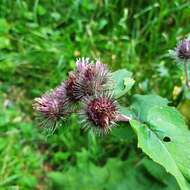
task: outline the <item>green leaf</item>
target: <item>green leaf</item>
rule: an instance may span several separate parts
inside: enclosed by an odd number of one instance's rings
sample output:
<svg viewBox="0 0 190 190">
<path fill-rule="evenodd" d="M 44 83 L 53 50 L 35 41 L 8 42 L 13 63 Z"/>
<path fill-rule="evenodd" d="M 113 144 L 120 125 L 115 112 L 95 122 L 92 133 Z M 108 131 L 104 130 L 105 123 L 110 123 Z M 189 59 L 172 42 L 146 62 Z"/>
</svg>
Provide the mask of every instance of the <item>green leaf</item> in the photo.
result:
<svg viewBox="0 0 190 190">
<path fill-rule="evenodd" d="M 116 98 L 118 98 L 122 96 L 128 92 L 132 87 L 135 82 L 133 78 L 132 77 L 132 73 L 128 71 L 125 69 L 121 69 L 119 70 L 118 70 L 112 73 L 112 78 L 114 81 L 114 93 Z"/>
<path fill-rule="evenodd" d="M 190 152 L 190 132 L 185 123 L 183 118 L 178 111 L 174 108 L 166 106 L 163 107 L 156 107 L 150 110 L 149 114 L 148 115 L 147 122 L 149 123 L 151 130 L 155 131 L 155 132 L 160 140 L 161 139 L 167 149 L 170 153 L 177 164 L 177 165 L 185 177 L 189 180 L 190 180 L 190 156 L 189 158 Z M 166 142 L 166 140 L 168 141 L 170 142 Z"/>
<path fill-rule="evenodd" d="M 133 111 L 130 107 L 127 107 L 119 105 L 119 112 L 129 117 L 135 117 L 135 115 Z"/>
<path fill-rule="evenodd" d="M 156 164 L 158 163 L 152 161 L 152 160 L 147 158 L 146 156 L 141 162 L 142 165 L 143 163 L 143 165 L 149 173 L 150 174 L 154 177 L 161 182 L 165 184 L 167 184 L 170 179 L 170 178 L 174 179 L 173 183 L 176 183 L 175 179 L 170 176 L 172 175 L 168 175 L 168 172 L 167 174 L 165 170 L 160 164 Z"/>
<path fill-rule="evenodd" d="M 45 15 L 47 11 L 46 10 L 43 6 L 39 5 L 38 4 L 37 11 L 40 16 Z"/>
<path fill-rule="evenodd" d="M 9 27 L 10 29 L 8 22 L 7 23 L 6 19 L 2 18 L 0 18 L 0 35 L 4 35 L 8 33 L 9 31 Z"/>
<path fill-rule="evenodd" d="M 0 36 L 0 49 L 7 48 L 9 48 L 10 44 L 10 42 L 9 38 L 4 36 Z"/>
<path fill-rule="evenodd" d="M 118 127 L 117 127 L 112 130 L 112 133 L 111 133 L 114 138 L 115 141 L 115 139 L 117 140 L 121 140 L 126 142 L 127 143 L 131 142 L 135 136 L 133 130 L 129 127 L 125 127 L 127 126 L 121 127 L 122 126 Z"/>
<path fill-rule="evenodd" d="M 170 102 L 165 98 L 163 98 L 157 95 L 134 95 L 132 99 L 133 104 L 129 107 L 135 112 L 137 118 L 143 121 L 146 121 L 147 114 L 152 107 L 157 106 L 163 106 L 168 104 Z"/>
<path fill-rule="evenodd" d="M 149 173 L 152 176 L 160 182 L 166 185 L 168 185 L 168 186 L 167 190 L 174 190 L 179 189 L 179 187 L 176 180 L 175 179 L 172 175 L 168 175 L 168 174 L 164 168 L 164 166 L 163 168 L 160 164 L 156 164 L 158 163 L 152 161 L 152 160 L 147 158 L 146 156 L 141 162 L 141 163 Z"/>
<path fill-rule="evenodd" d="M 54 188 L 59 189 L 61 189 L 63 186 L 63 177 L 64 177 L 62 173 L 60 172 L 49 172 L 48 175 L 48 177 L 53 183 Z"/>
<path fill-rule="evenodd" d="M 138 146 L 153 160 L 161 165 L 170 173 L 175 177 L 179 185 L 182 190 L 189 190 L 190 186 L 186 180 L 190 180 L 190 133 L 185 123 L 183 118 L 178 111 L 174 108 L 167 106 L 167 101 L 161 97 L 150 95 L 152 96 L 137 96 L 133 99 L 134 101 L 131 107 L 136 111 L 136 114 L 141 114 L 140 118 L 145 124 L 135 120 L 131 120 L 130 123 L 136 133 L 138 137 Z"/>
<path fill-rule="evenodd" d="M 33 188 L 37 186 L 38 182 L 36 177 L 30 174 L 22 176 L 19 180 L 21 184 L 22 182 L 22 185 L 32 189 Z"/>
</svg>

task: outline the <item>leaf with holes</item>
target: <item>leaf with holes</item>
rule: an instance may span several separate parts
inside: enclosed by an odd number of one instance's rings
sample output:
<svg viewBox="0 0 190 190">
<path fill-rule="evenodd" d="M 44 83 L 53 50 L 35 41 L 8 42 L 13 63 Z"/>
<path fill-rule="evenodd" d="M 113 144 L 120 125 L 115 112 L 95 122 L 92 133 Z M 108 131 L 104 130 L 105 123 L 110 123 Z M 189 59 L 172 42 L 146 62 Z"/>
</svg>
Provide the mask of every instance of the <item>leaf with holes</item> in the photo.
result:
<svg viewBox="0 0 190 190">
<path fill-rule="evenodd" d="M 132 77 L 132 73 L 128 71 L 125 69 L 122 69 L 118 70 L 112 73 L 112 78 L 114 82 L 114 91 L 115 97 L 119 98 L 120 97 L 127 93 L 132 87 L 133 86 L 135 82 L 133 78 Z"/>
<path fill-rule="evenodd" d="M 147 101 L 146 106 L 147 110 L 144 111 L 142 102 L 138 99 L 139 103 L 137 106 L 136 101 L 132 106 L 135 111 L 143 114 L 142 119 L 144 123 L 135 120 L 131 120 L 130 123 L 132 127 L 135 131 L 138 137 L 138 145 L 148 156 L 161 165 L 170 173 L 175 177 L 179 185 L 182 190 L 189 190 L 190 186 L 188 182 L 186 182 L 190 180 L 190 133 L 185 123 L 183 118 L 180 114 L 175 108 L 164 105 L 162 101 L 154 104 L 151 104 L 152 99 L 147 99 L 147 96 L 145 96 L 146 101 Z M 140 99 L 144 102 L 143 96 L 140 96 Z"/>
</svg>

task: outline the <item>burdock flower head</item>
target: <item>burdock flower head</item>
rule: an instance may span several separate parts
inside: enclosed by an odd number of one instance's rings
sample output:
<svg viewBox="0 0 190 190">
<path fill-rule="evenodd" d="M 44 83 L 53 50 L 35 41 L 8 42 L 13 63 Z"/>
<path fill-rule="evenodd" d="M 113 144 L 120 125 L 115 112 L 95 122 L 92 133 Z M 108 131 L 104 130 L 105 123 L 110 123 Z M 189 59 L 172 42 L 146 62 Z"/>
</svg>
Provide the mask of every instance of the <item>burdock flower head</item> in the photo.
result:
<svg viewBox="0 0 190 190">
<path fill-rule="evenodd" d="M 76 97 L 78 97 L 80 99 L 86 96 L 92 96 L 99 92 L 99 93 L 107 90 L 110 86 L 111 77 L 111 73 L 108 69 L 106 65 L 100 62 L 100 60 L 96 60 L 96 62 L 95 63 L 88 58 L 81 58 L 83 59 L 78 59 L 76 63 L 77 67 L 77 69 L 76 73 L 78 73 L 78 79 L 74 90 Z"/>
<path fill-rule="evenodd" d="M 118 107 L 116 102 L 113 98 L 109 93 L 104 94 L 97 96 L 96 95 L 93 99 L 92 97 L 87 97 L 83 100 L 84 106 L 83 110 L 81 112 L 81 121 L 83 126 L 82 127 L 86 129 L 90 128 L 91 129 L 96 133 L 101 134 L 105 134 L 109 132 L 112 128 L 112 127 L 116 126 L 115 120 L 116 122 L 119 113 L 118 111 Z"/>
<path fill-rule="evenodd" d="M 188 65 L 190 61 L 190 37 L 186 38 L 182 40 L 178 43 L 176 48 L 174 50 L 170 50 L 169 52 L 171 56 L 172 57 L 179 63 L 180 63 L 184 64 L 184 68 L 186 84 L 187 87 L 190 88 L 189 83 L 188 69 Z"/>
<path fill-rule="evenodd" d="M 75 72 L 70 72 L 68 78 L 63 84 L 63 86 L 64 86 L 67 99 L 72 103 L 76 103 L 79 99 L 75 94 L 74 92 L 75 90 L 78 78 L 78 74 Z"/>
<path fill-rule="evenodd" d="M 182 62 L 183 63 L 185 61 L 189 61 L 190 59 L 190 39 L 188 38 L 181 40 L 177 45 L 177 46 L 174 50 L 170 50 L 169 52 L 171 56 L 175 58 L 178 62 Z"/>
<path fill-rule="evenodd" d="M 37 113 L 37 118 L 40 127 L 44 127 L 47 131 L 51 131 L 53 132 L 57 127 L 60 120 L 61 120 L 69 113 L 65 110 L 67 110 L 67 102 L 65 98 L 64 97 L 64 89 L 63 89 L 60 87 L 56 88 L 56 89 L 44 94 L 43 96 L 34 99 L 33 107 L 36 111 Z"/>
</svg>

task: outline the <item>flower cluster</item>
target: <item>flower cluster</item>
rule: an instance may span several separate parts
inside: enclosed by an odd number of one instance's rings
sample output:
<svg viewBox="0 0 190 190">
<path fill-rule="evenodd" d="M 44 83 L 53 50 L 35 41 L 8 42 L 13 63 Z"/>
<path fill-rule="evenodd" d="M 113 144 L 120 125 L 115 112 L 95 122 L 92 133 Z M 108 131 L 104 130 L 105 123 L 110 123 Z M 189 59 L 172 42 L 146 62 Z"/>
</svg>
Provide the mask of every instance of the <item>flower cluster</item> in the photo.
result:
<svg viewBox="0 0 190 190">
<path fill-rule="evenodd" d="M 69 73 L 67 80 L 63 82 L 56 88 L 46 93 L 39 98 L 36 98 L 34 101 L 33 106 L 37 113 L 38 113 L 39 125 L 48 129 L 53 130 L 58 126 L 59 121 L 60 121 L 68 116 L 72 113 L 79 113 L 82 122 L 81 123 L 83 127 L 87 129 L 90 128 L 96 133 L 100 134 L 104 134 L 110 131 L 112 127 L 114 127 L 119 115 L 118 107 L 116 102 L 110 92 L 111 81 L 111 73 L 105 64 L 101 63 L 100 60 L 92 61 L 88 58 L 81 58 L 76 61 L 76 69 Z"/>
</svg>

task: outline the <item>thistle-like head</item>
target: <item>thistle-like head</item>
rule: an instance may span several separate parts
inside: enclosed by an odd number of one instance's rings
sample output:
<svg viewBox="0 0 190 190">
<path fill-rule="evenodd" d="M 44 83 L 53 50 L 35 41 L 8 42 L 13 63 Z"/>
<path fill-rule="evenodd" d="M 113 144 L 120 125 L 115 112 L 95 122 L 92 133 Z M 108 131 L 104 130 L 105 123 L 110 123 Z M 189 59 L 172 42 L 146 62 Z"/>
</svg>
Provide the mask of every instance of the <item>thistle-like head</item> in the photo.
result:
<svg viewBox="0 0 190 190">
<path fill-rule="evenodd" d="M 72 103 L 74 103 L 78 101 L 79 99 L 75 94 L 74 92 L 75 90 L 78 78 L 78 75 L 74 72 L 70 72 L 68 78 L 65 82 L 64 84 L 65 92 L 67 99 Z"/>
<path fill-rule="evenodd" d="M 111 95 L 107 93 L 108 94 L 103 94 L 92 98 L 89 97 L 84 100 L 84 107 L 82 113 L 81 111 L 82 122 L 85 128 L 91 128 L 95 133 L 102 134 L 108 133 L 112 128 L 113 127 L 116 125 L 115 122 L 117 119 L 118 113 L 118 109 L 116 101 L 113 99 Z"/>
<path fill-rule="evenodd" d="M 81 58 L 83 59 L 78 59 L 76 63 L 77 67 L 78 78 L 75 90 L 74 91 L 76 96 L 80 99 L 86 96 L 92 96 L 96 94 L 94 93 L 100 93 L 107 90 L 110 82 L 111 80 L 111 73 L 108 69 L 106 65 L 100 62 L 100 60 L 96 60 L 96 62 L 91 61 L 87 58 Z"/>
<path fill-rule="evenodd" d="M 62 89 L 59 87 L 54 90 L 45 94 L 40 97 L 34 99 L 33 107 L 34 109 L 37 113 L 37 119 L 39 123 L 39 126 L 44 128 L 50 131 L 54 131 L 57 126 L 58 122 L 64 117 L 67 115 L 67 101 L 65 101 L 64 94 L 64 89 Z"/>
<path fill-rule="evenodd" d="M 173 57 L 179 62 L 189 61 L 190 59 L 190 39 L 188 38 L 181 40 L 177 45 L 177 46 L 174 50 L 170 50 L 170 53 L 172 57 Z"/>
</svg>

